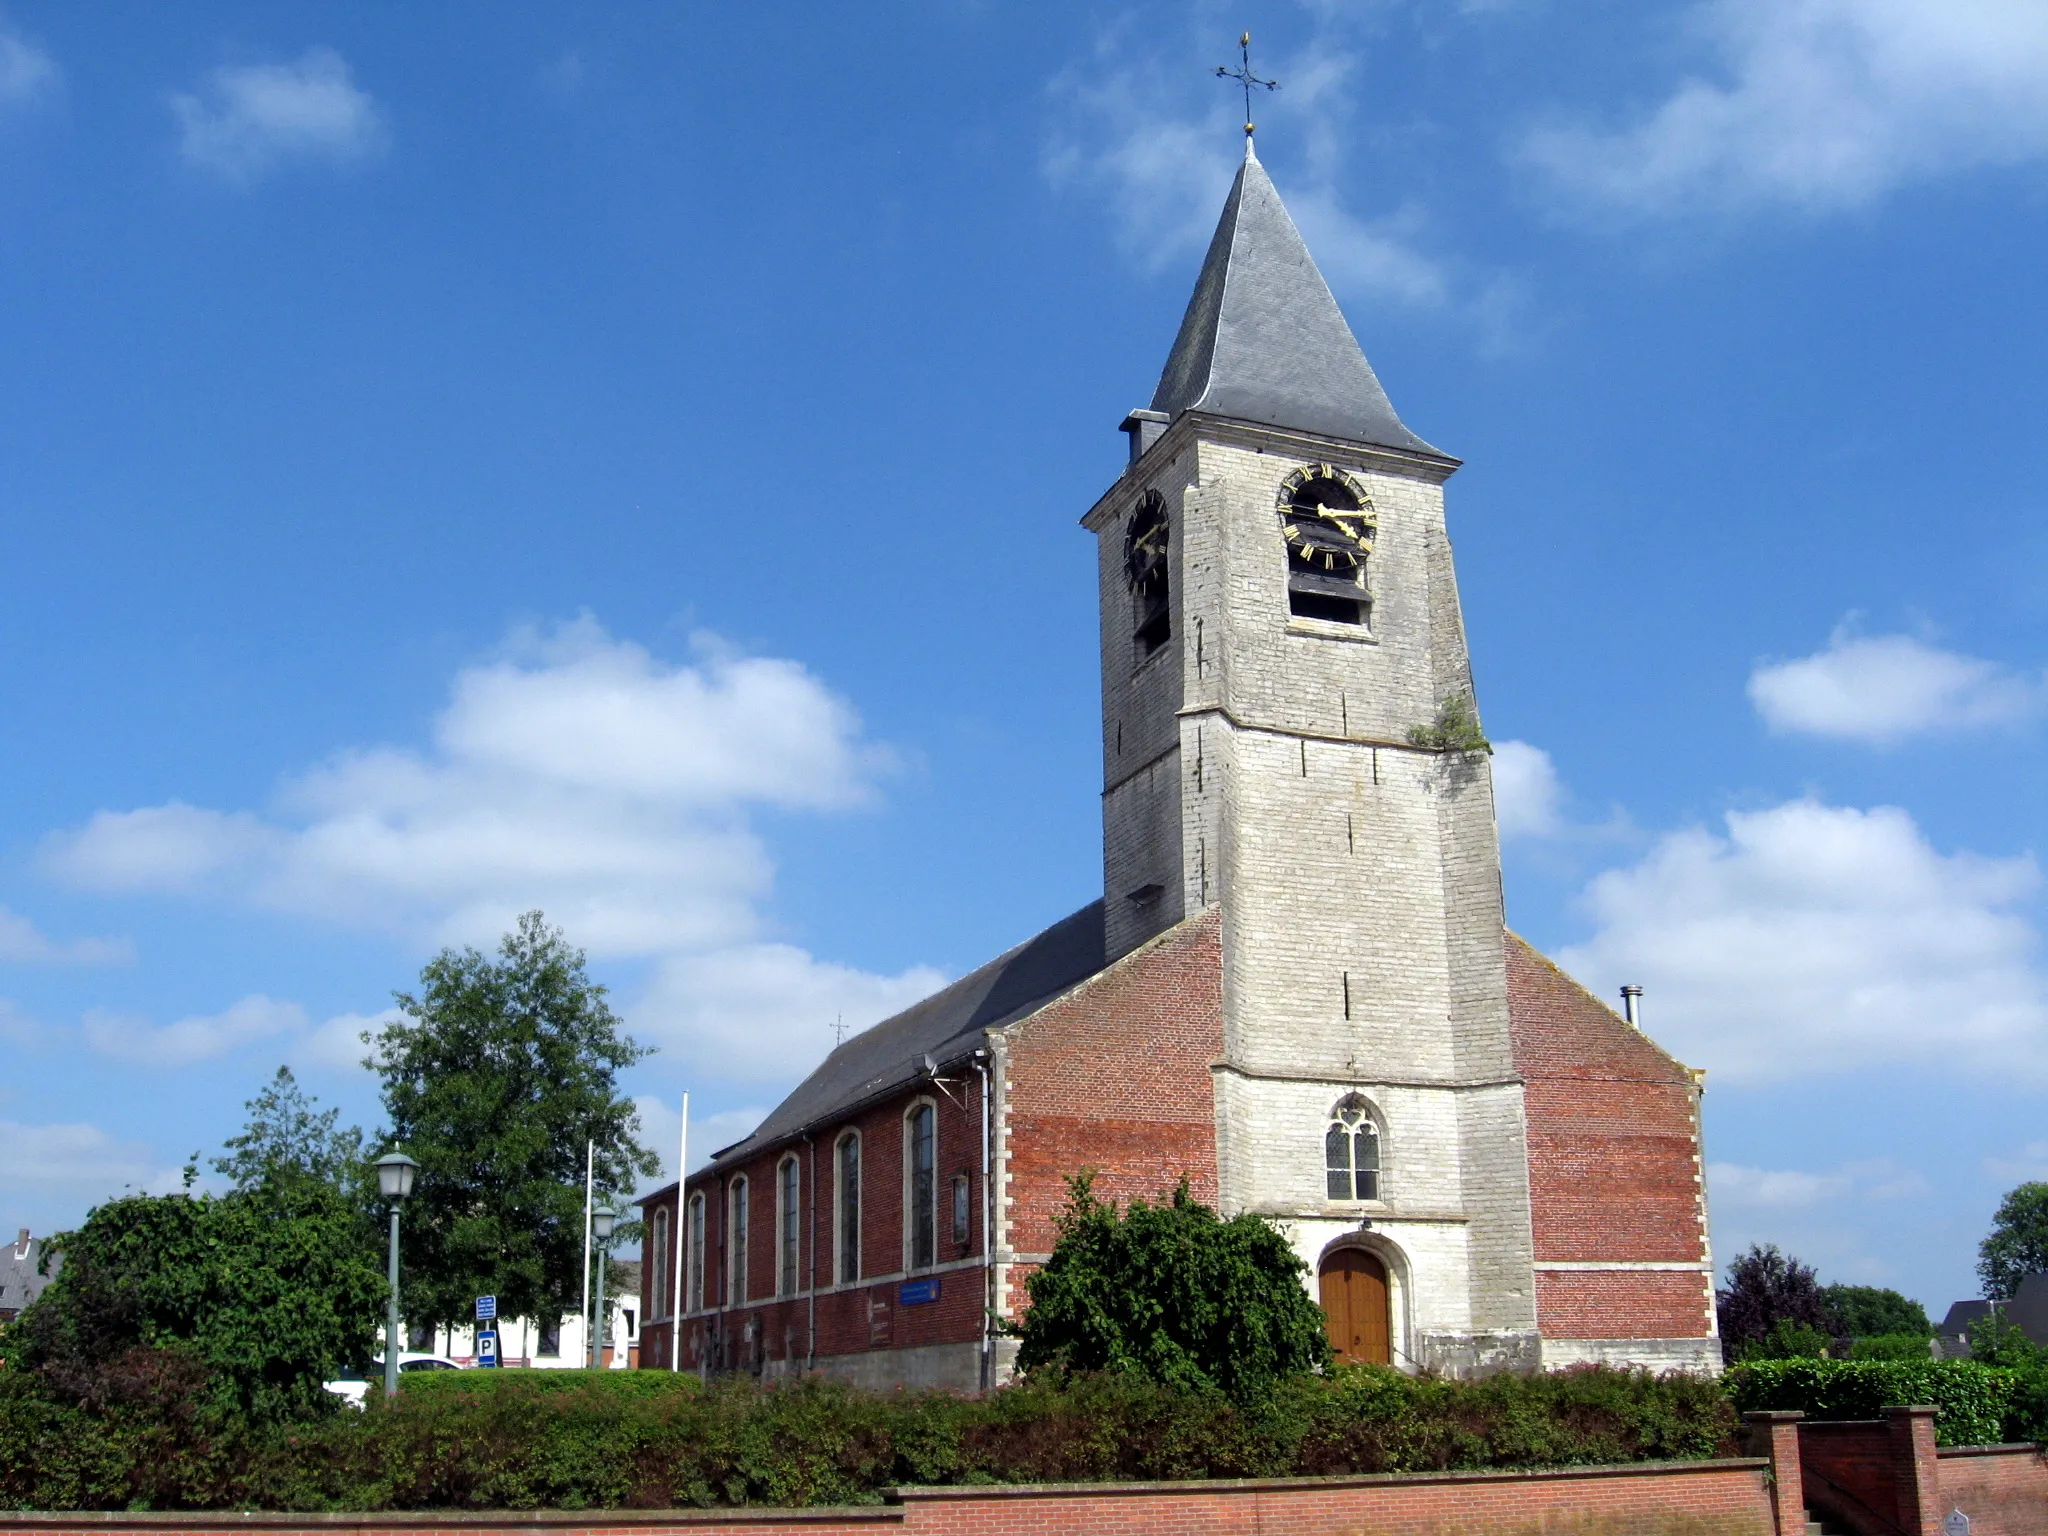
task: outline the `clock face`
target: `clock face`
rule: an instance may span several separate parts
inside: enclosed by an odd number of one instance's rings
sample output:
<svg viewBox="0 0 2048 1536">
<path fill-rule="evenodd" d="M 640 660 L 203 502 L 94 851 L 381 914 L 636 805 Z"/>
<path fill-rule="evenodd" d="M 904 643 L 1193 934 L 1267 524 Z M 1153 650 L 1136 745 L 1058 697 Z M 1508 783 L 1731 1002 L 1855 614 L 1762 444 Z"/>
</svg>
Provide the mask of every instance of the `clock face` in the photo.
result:
<svg viewBox="0 0 2048 1536">
<path fill-rule="evenodd" d="M 1361 568 L 1368 552 L 1374 530 L 1369 514 L 1350 509 L 1319 508 L 1311 515 L 1294 517 L 1285 526 L 1285 539 L 1301 563 L 1311 568 L 1336 573 L 1353 572 Z"/>
<path fill-rule="evenodd" d="M 1293 473 L 1281 487 L 1279 510 L 1291 559 L 1299 568 L 1342 577 L 1362 571 L 1377 531 L 1377 516 L 1361 486 L 1349 475 L 1329 465 L 1310 465 Z"/>
<path fill-rule="evenodd" d="M 1132 518 L 1126 546 L 1126 576 L 1134 587 L 1143 584 L 1148 576 L 1162 566 L 1167 554 L 1170 525 L 1165 513 L 1164 499 L 1156 491 L 1147 493 Z"/>
</svg>

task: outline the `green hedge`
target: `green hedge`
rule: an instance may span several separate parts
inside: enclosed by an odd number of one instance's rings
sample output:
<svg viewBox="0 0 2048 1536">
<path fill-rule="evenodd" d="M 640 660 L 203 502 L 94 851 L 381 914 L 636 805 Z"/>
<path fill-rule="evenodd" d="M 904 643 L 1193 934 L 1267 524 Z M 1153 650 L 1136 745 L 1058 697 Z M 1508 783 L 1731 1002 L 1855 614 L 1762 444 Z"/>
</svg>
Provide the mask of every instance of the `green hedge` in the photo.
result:
<svg viewBox="0 0 2048 1536">
<path fill-rule="evenodd" d="M 1729 1396 L 1739 1410 L 1800 1410 L 1818 1419 L 1876 1419 L 1887 1406 L 1929 1404 L 1937 1407 L 1936 1436 L 1941 1445 L 1996 1444 L 2007 1437 L 2018 1407 L 2018 1378 L 2014 1372 L 1968 1361 L 1787 1359 L 1749 1362 L 1732 1368 L 1723 1380 Z"/>
<path fill-rule="evenodd" d="M 1598 1368 L 1459 1384 L 1366 1367 L 1289 1381 L 1256 1408 L 1119 1375 L 1040 1381 L 971 1400 L 943 1394 L 874 1394 L 815 1379 L 773 1389 L 650 1373 L 460 1372 L 408 1377 L 396 1402 L 275 1429 L 166 1410 L 101 1412 L 57 1406 L 0 1375 L 0 1505 L 19 1508 L 253 1508 L 315 1510 L 654 1507 L 871 1503 L 890 1485 L 1223 1477 L 1606 1463 L 1733 1454 L 1738 1420 L 1714 1382 Z"/>
</svg>

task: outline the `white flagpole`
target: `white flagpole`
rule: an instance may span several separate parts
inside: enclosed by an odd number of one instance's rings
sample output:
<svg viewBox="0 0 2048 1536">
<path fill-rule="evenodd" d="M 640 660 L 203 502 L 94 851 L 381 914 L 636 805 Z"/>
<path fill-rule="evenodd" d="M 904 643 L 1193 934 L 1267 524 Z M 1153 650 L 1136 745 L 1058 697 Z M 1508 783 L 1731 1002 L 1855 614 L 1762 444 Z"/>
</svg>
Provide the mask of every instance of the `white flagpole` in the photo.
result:
<svg viewBox="0 0 2048 1536">
<path fill-rule="evenodd" d="M 586 1140 L 586 1195 L 583 1230 L 583 1273 L 581 1317 L 585 1333 L 586 1356 L 590 1342 L 590 1289 L 591 1228 L 593 1203 L 594 1141 Z"/>
<path fill-rule="evenodd" d="M 681 1097 L 681 1128 L 679 1144 L 674 1256 L 672 1261 L 673 1298 L 670 1316 L 671 1372 L 679 1370 L 679 1343 L 682 1314 L 683 1272 L 685 1261 L 684 1181 L 687 1175 L 689 1092 L 684 1090 Z M 668 1255 L 663 1255 L 664 1262 L 670 1262 Z"/>
</svg>

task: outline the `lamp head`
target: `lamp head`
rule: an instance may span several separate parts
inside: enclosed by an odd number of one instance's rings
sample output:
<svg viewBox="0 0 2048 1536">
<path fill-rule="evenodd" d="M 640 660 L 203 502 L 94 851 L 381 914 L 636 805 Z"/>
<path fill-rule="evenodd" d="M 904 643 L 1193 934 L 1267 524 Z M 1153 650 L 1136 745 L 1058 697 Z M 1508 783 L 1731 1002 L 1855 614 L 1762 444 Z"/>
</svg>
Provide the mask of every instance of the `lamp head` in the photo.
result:
<svg viewBox="0 0 2048 1536">
<path fill-rule="evenodd" d="M 592 1213 L 593 1235 L 599 1243 L 607 1243 L 611 1239 L 617 1218 L 614 1210 L 608 1206 L 600 1205 Z"/>
<path fill-rule="evenodd" d="M 410 1197 L 419 1165 L 412 1158 L 395 1151 L 376 1161 L 380 1195 L 387 1201 L 400 1202 Z"/>
</svg>

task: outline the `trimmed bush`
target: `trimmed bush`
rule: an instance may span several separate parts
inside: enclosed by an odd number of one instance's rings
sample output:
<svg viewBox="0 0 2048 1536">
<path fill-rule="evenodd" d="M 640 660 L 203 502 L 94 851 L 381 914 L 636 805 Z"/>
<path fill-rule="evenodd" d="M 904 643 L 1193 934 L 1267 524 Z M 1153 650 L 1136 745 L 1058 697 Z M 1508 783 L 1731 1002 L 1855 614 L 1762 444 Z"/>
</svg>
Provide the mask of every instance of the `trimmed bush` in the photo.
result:
<svg viewBox="0 0 2048 1536">
<path fill-rule="evenodd" d="M 396 1403 L 279 1427 L 176 1411 L 106 1413 L 53 1403 L 0 1372 L 0 1505 L 22 1508 L 230 1508 L 312 1510 L 662 1507 L 868 1503 L 891 1485 L 1231 1477 L 1573 1465 L 1733 1454 L 1738 1419 L 1714 1381 L 1598 1368 L 1461 1383 L 1361 1366 L 1289 1379 L 1251 1405 L 1126 1374 L 1041 1379 L 974 1400 L 942 1394 L 871 1394 L 816 1378 L 772 1388 L 649 1372 L 459 1372 L 405 1377 Z"/>
<path fill-rule="evenodd" d="M 1723 1381 L 1737 1410 L 1799 1410 L 1817 1419 L 1878 1419 L 1886 1406 L 1930 1404 L 1937 1408 L 1936 1437 L 1942 1446 L 1995 1443 L 2005 1438 L 2007 1422 L 2014 1410 L 2018 1378 L 2014 1372 L 1969 1361 L 1835 1360 L 1755 1360 L 1730 1369 Z"/>
</svg>

